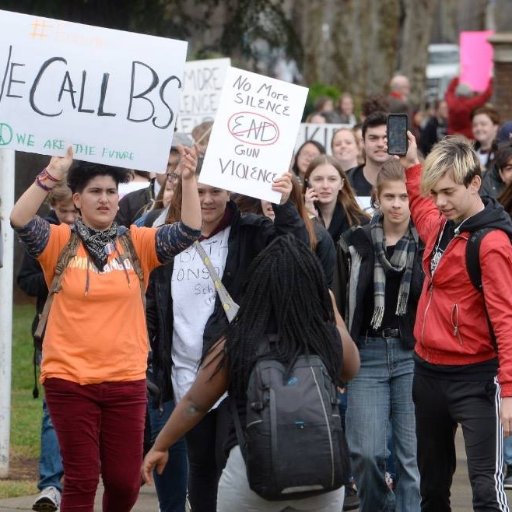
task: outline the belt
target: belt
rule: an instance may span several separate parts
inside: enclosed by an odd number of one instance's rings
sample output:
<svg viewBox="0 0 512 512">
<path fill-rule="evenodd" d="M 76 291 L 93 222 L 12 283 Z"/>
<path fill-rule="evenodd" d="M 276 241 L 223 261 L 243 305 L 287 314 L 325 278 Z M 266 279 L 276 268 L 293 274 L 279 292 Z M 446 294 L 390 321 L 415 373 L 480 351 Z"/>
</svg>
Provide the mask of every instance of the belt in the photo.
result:
<svg viewBox="0 0 512 512">
<path fill-rule="evenodd" d="M 374 337 L 378 337 L 386 339 L 391 338 L 400 338 L 400 330 L 397 328 L 385 328 L 380 331 L 375 331 L 371 330 L 367 331 L 367 336 Z"/>
</svg>

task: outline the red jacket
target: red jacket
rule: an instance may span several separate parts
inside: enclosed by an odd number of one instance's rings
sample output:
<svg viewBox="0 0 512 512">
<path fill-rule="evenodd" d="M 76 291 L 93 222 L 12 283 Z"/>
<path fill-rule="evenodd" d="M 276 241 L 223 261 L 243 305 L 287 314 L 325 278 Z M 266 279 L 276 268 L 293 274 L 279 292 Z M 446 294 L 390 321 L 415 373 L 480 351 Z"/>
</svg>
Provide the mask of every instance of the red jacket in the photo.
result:
<svg viewBox="0 0 512 512">
<path fill-rule="evenodd" d="M 432 253 L 440 231 L 446 222 L 431 200 L 420 195 L 421 164 L 407 169 L 407 186 L 412 217 L 420 237 L 425 244 L 423 266 L 426 278 L 418 305 L 414 334 L 416 340 L 415 351 L 420 358 L 434 365 L 468 365 L 494 359 L 496 355 L 490 335 L 484 308 L 483 296 L 472 284 L 466 268 L 466 245 L 471 231 L 463 231 L 450 241 L 432 277 L 430 267 Z M 485 226 L 500 227 L 488 233 L 483 239 L 480 248 L 480 262 L 483 286 L 487 308 L 498 343 L 499 375 L 502 396 L 512 396 L 512 246 L 506 231 L 512 234 L 512 225 L 508 216 L 496 202 L 490 200 L 483 211 L 475 215 L 464 224 L 464 228 L 473 231 Z"/>
<path fill-rule="evenodd" d="M 460 97 L 455 94 L 456 88 L 460 80 L 456 76 L 450 83 L 444 96 L 448 106 L 448 121 L 447 132 L 449 135 L 456 134 L 461 134 L 470 139 L 473 139 L 471 115 L 475 109 L 484 105 L 490 98 L 492 94 L 492 80 L 490 80 L 487 89 L 481 93 L 471 97 Z"/>
</svg>

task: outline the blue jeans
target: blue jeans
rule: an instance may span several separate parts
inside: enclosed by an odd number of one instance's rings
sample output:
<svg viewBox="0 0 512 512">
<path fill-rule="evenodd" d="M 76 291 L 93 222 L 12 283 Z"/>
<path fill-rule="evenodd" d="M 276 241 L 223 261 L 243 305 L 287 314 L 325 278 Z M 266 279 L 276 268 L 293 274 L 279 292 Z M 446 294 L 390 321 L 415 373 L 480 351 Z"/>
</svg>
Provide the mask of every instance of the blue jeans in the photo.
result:
<svg viewBox="0 0 512 512">
<path fill-rule="evenodd" d="M 347 430 L 347 438 L 352 460 L 352 466 L 361 502 L 360 507 L 361 512 L 395 511 L 400 512 L 420 512 L 419 474 L 416 456 L 415 414 L 412 398 L 412 386 L 414 365 L 411 350 L 405 349 L 399 339 L 393 338 L 388 339 L 365 337 L 359 340 L 361 367 L 359 373 L 348 385 L 348 403 L 346 420 Z M 395 456 L 397 485 L 393 493 L 385 482 L 385 473 L 388 469 L 387 460 L 389 455 L 388 436 L 390 427 Z"/>
<path fill-rule="evenodd" d="M 508 437 L 504 438 L 503 446 L 504 450 L 504 461 L 507 466 L 512 466 L 512 437 Z"/>
<path fill-rule="evenodd" d="M 186 445 L 184 438 L 182 438 L 169 449 L 169 459 L 162 474 L 158 475 L 155 470 L 154 475 L 155 485 L 159 502 L 160 512 L 184 512 L 186 499 L 188 467 Z M 163 409 L 160 410 L 152 405 L 150 400 L 149 411 L 151 430 L 151 441 L 153 442 L 171 415 L 175 406 L 173 400 L 163 403 Z"/>
<path fill-rule="evenodd" d="M 43 399 L 42 427 L 41 430 L 41 447 L 39 463 L 39 479 L 38 486 L 39 490 L 52 486 L 62 492 L 62 487 L 61 480 L 64 472 L 62 462 L 59 445 L 56 433 L 47 408 L 46 400 Z"/>
</svg>

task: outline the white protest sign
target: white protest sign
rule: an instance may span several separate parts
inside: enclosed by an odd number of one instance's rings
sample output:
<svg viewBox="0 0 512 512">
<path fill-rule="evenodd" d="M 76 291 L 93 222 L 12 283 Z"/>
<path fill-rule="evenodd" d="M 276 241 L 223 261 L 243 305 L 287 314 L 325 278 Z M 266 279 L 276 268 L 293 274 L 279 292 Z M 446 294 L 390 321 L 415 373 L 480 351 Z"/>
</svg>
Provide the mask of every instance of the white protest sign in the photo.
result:
<svg viewBox="0 0 512 512">
<path fill-rule="evenodd" d="M 187 46 L 186 42 L 72 23 L 51 19 L 0 11 L 0 146 L 28 152 L 50 155 L 63 155 L 68 145 L 73 145 L 75 158 L 135 169 L 162 172 L 166 170 L 178 105 Z"/>
<path fill-rule="evenodd" d="M 190 133 L 194 127 L 205 121 L 213 121 L 218 108 L 219 100 L 223 86 L 226 73 L 230 65 L 230 58 L 223 58 L 221 59 L 215 59 L 192 61 L 186 62 L 185 66 L 183 84 L 183 91 L 181 97 L 179 113 L 177 121 L 177 130 L 181 132 Z"/>
<path fill-rule="evenodd" d="M 280 194 L 271 190 L 273 180 L 288 170 L 308 90 L 306 88 L 235 68 L 229 68 L 220 100 L 217 115 L 212 130 L 199 181 L 202 183 L 250 196 L 279 203 Z"/>
<path fill-rule="evenodd" d="M 331 149 L 331 142 L 334 133 L 341 128 L 347 128 L 351 129 L 353 125 L 346 124 L 316 123 L 301 123 L 298 136 L 296 142 L 294 151 L 295 153 L 303 143 L 308 140 L 314 140 L 323 145 L 327 152 L 327 154 L 332 154 Z"/>
</svg>

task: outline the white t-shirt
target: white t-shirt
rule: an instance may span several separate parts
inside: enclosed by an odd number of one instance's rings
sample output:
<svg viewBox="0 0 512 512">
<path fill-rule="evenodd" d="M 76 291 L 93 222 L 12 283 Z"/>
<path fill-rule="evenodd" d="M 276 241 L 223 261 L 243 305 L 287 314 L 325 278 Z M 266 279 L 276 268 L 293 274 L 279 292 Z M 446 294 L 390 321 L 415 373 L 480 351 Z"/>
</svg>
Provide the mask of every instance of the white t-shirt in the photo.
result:
<svg viewBox="0 0 512 512">
<path fill-rule="evenodd" d="M 182 399 L 195 380 L 202 354 L 204 329 L 209 317 L 213 314 L 216 298 L 216 290 L 209 273 L 196 249 L 192 246 L 176 256 L 174 260 L 171 288 L 173 303 L 173 328 L 172 357 L 173 365 L 171 374 L 174 394 L 176 403 Z M 227 258 L 230 226 L 209 238 L 200 242 L 210 259 L 220 278 L 222 278 Z"/>
</svg>

